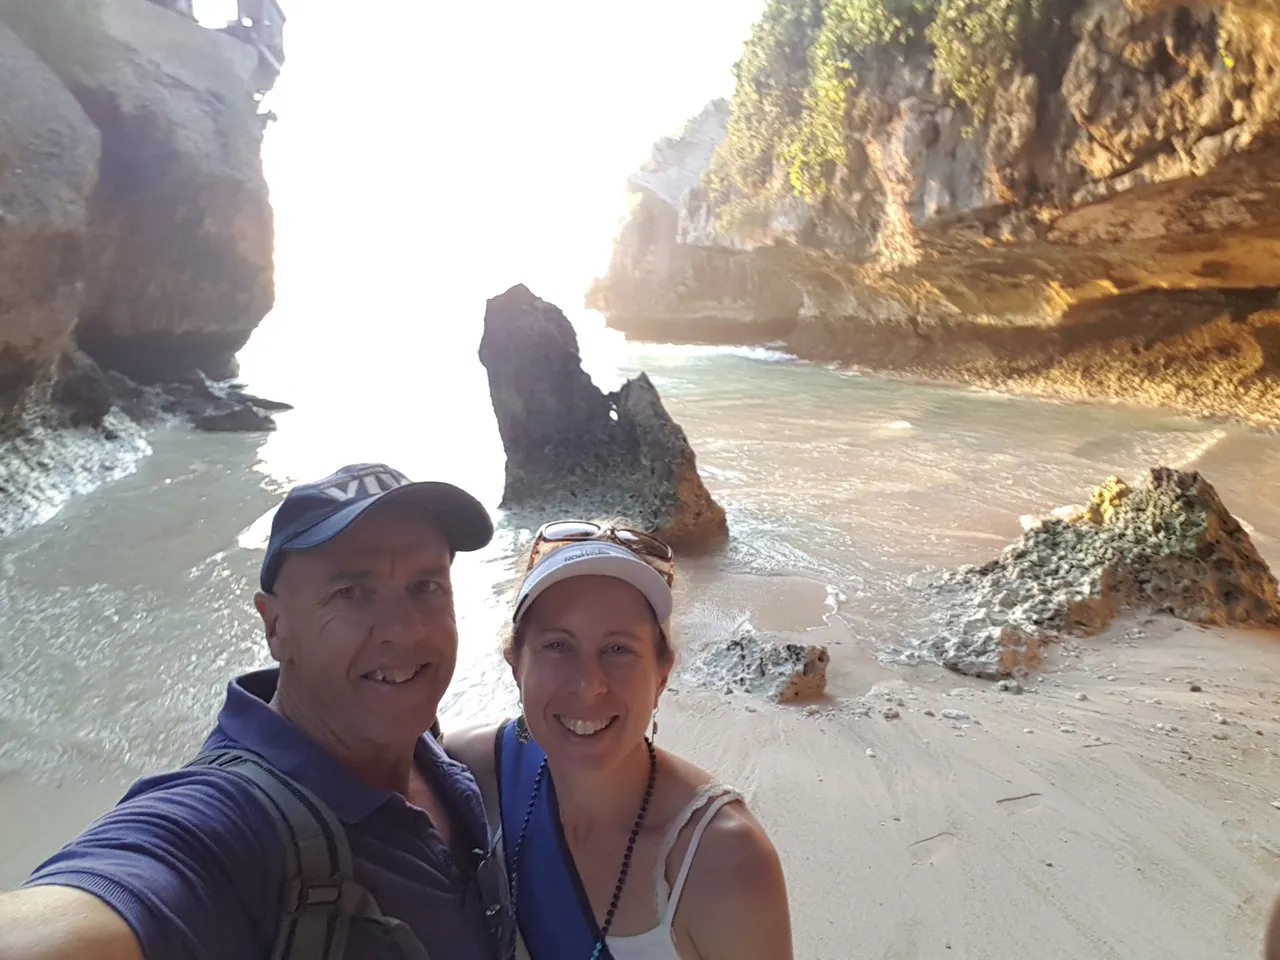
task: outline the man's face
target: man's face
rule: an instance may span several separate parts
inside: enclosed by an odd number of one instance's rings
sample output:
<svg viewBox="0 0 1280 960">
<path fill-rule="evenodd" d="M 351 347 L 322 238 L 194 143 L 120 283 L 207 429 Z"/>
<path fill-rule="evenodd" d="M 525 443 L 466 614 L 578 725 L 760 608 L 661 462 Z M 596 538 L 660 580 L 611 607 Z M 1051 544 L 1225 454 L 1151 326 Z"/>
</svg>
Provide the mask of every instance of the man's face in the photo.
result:
<svg viewBox="0 0 1280 960">
<path fill-rule="evenodd" d="M 455 669 L 457 638 L 450 574 L 451 556 L 446 538 L 422 510 L 406 503 L 382 503 L 371 508 L 336 537 L 321 546 L 288 554 L 276 581 L 274 595 L 259 594 L 255 601 L 264 621 L 272 654 L 280 664 L 283 695 L 333 738 L 347 746 L 400 746 L 428 730 Z"/>
</svg>

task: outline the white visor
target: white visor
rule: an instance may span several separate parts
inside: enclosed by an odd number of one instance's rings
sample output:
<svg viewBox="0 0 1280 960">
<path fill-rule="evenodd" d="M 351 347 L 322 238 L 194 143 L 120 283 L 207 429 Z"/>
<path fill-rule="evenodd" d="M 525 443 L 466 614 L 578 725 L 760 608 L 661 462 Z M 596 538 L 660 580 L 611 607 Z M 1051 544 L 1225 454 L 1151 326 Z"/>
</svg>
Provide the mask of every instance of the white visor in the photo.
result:
<svg viewBox="0 0 1280 960">
<path fill-rule="evenodd" d="M 573 577 L 590 575 L 612 577 L 628 583 L 641 592 L 650 604 L 660 625 L 665 629 L 673 610 L 672 592 L 665 577 L 652 566 L 625 547 L 607 541 L 588 540 L 560 547 L 537 563 L 524 579 L 519 592 L 512 621 L 517 622 L 533 601 L 550 586 Z"/>
</svg>

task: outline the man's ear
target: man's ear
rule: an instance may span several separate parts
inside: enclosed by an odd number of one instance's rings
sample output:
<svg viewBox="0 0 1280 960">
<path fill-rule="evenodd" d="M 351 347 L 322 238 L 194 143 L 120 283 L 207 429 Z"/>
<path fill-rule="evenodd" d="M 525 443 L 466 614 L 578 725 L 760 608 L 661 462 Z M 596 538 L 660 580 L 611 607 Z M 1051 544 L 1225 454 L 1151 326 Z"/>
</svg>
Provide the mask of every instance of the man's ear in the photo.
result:
<svg viewBox="0 0 1280 960">
<path fill-rule="evenodd" d="M 278 596 L 258 591 L 254 598 L 254 604 L 263 622 L 265 635 L 271 655 L 276 662 L 283 663 L 287 660 L 286 645 L 280 631 L 282 618 Z"/>
</svg>

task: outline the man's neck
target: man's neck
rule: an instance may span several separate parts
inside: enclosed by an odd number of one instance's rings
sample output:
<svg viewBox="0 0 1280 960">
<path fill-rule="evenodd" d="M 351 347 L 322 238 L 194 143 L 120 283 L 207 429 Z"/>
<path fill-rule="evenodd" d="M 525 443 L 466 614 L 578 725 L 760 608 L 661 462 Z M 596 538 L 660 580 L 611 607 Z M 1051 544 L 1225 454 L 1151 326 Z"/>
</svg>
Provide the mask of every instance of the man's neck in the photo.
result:
<svg viewBox="0 0 1280 960">
<path fill-rule="evenodd" d="M 616 765 L 597 770 L 556 767 L 553 762 L 549 764 L 555 783 L 561 821 L 570 842 L 586 843 L 599 833 L 613 834 L 622 829 L 630 830 L 634 823 L 647 783 L 649 771 L 649 756 L 645 745 L 641 743 Z"/>
<path fill-rule="evenodd" d="M 384 789 L 407 795 L 414 763 L 417 738 L 405 744 L 390 746 L 346 738 L 322 719 L 323 712 L 312 708 L 306 697 L 297 695 L 282 683 L 278 687 L 270 705 L 272 709 L 299 728 L 368 785 L 376 789 Z"/>
</svg>

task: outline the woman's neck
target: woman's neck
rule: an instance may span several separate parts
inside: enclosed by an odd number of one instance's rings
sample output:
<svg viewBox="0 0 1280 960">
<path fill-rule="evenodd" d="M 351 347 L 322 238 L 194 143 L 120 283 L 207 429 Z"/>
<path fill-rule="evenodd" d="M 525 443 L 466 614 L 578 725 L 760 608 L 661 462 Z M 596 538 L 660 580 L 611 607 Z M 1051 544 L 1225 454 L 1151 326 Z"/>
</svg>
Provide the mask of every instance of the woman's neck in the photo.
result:
<svg viewBox="0 0 1280 960">
<path fill-rule="evenodd" d="M 557 767 L 552 760 L 548 761 L 555 785 L 560 817 L 567 838 L 573 843 L 587 842 L 598 833 L 610 834 L 633 827 L 648 782 L 650 762 L 648 751 L 643 741 L 617 763 L 606 768 L 590 769 Z"/>
</svg>

